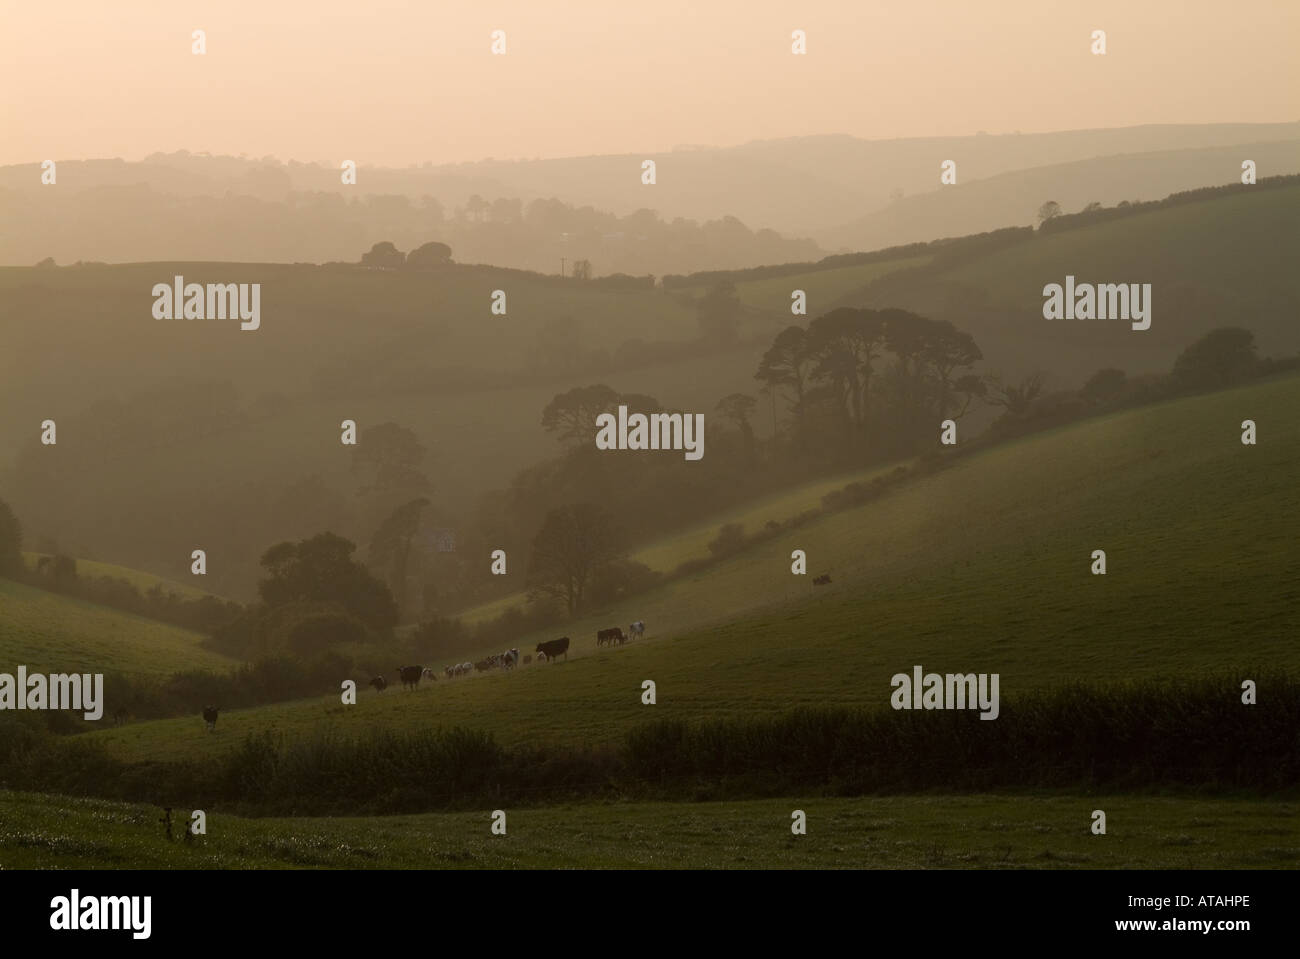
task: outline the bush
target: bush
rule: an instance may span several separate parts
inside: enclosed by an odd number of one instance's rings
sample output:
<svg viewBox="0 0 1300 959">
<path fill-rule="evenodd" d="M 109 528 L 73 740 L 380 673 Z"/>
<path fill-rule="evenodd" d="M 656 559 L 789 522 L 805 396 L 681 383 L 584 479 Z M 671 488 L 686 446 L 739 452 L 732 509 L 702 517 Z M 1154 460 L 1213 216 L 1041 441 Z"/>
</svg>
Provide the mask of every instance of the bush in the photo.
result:
<svg viewBox="0 0 1300 959">
<path fill-rule="evenodd" d="M 708 543 L 708 549 L 714 558 L 723 558 L 740 553 L 745 547 L 747 542 L 742 523 L 727 523 L 721 527 L 716 537 Z"/>
</svg>

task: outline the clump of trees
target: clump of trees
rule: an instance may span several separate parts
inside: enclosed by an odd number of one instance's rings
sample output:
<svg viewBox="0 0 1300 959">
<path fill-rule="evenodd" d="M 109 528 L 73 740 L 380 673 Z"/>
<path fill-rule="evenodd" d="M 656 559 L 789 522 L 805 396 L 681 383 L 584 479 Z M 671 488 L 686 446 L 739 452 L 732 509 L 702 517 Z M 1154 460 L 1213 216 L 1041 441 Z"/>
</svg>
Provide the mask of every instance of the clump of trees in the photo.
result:
<svg viewBox="0 0 1300 959">
<path fill-rule="evenodd" d="M 0 499 L 0 577 L 17 578 L 24 566 L 21 553 L 23 540 L 22 528 L 12 510 L 6 502 Z"/>
<path fill-rule="evenodd" d="M 784 401 L 787 418 L 780 426 L 796 449 L 832 458 L 847 454 L 860 461 L 885 459 L 927 443 L 940 419 L 962 417 L 986 391 L 985 382 L 971 371 L 983 355 L 973 338 L 945 321 L 935 321 L 906 311 L 841 308 L 814 319 L 806 328 L 792 325 L 779 333 L 760 361 L 756 376 L 775 407 L 778 398 Z"/>
<path fill-rule="evenodd" d="M 211 637 L 213 646 L 229 653 L 250 658 L 285 650 L 305 656 L 342 643 L 357 643 L 390 636 L 398 620 L 398 607 L 388 586 L 352 557 L 356 544 L 327 531 L 305 540 L 279 543 L 266 550 L 260 562 L 267 575 L 257 584 L 260 602 Z"/>
</svg>

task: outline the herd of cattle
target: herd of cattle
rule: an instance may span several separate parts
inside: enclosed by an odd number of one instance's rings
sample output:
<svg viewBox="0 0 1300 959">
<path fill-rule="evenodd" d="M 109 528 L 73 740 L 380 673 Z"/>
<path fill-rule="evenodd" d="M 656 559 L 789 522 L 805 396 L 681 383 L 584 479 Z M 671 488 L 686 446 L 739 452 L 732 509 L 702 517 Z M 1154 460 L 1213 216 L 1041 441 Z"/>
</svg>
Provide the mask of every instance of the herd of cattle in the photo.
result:
<svg viewBox="0 0 1300 959">
<path fill-rule="evenodd" d="M 527 665 L 532 662 L 533 656 L 521 656 L 519 648 L 513 648 L 498 654 L 491 655 L 475 663 L 466 662 L 444 667 L 443 672 L 447 680 L 468 675 L 472 672 L 486 672 L 493 669 L 513 670 L 521 664 Z M 598 630 L 597 646 L 621 644 L 644 635 L 645 625 L 642 620 L 629 625 L 627 634 L 619 627 Z M 437 675 L 433 668 L 420 665 L 397 666 L 398 676 L 404 688 L 416 689 L 421 679 L 436 681 Z M 570 640 L 568 636 L 538 643 L 535 650 L 537 663 L 552 661 L 560 657 L 566 658 Z M 214 731 L 220 707 L 208 705 L 201 711 L 208 732 Z M 370 679 L 369 686 L 382 693 L 390 683 L 381 675 Z"/>
<path fill-rule="evenodd" d="M 471 671 L 484 672 L 498 668 L 510 671 L 521 664 L 520 649 L 513 648 L 502 653 L 492 655 L 475 663 L 461 663 L 444 667 L 443 672 L 447 679 L 469 675 Z M 644 635 L 645 625 L 643 621 L 630 623 L 626 635 L 620 626 L 598 630 L 596 641 L 597 646 L 621 644 Z M 404 688 L 417 688 L 421 679 L 435 681 L 437 677 L 434 669 L 418 665 L 397 667 L 398 674 Z M 568 637 L 538 643 L 535 652 L 539 663 L 562 656 L 566 659 L 570 641 Z M 208 732 L 214 731 L 220 707 L 204 706 L 202 713 Z M 369 685 L 382 693 L 390 683 L 383 675 L 371 678 Z M 813 585 L 828 585 L 833 581 L 828 573 L 813 578 Z M 522 665 L 528 665 L 533 657 L 522 656 Z M 117 721 L 121 722 L 121 709 Z"/>
<path fill-rule="evenodd" d="M 532 662 L 533 656 L 521 656 L 519 648 L 513 648 L 498 654 L 491 655 L 475 663 L 466 662 L 444 667 L 442 671 L 448 680 L 468 675 L 472 672 L 486 672 L 496 668 L 509 671 Z M 598 630 L 597 646 L 621 644 L 644 635 L 645 625 L 642 620 L 629 625 L 627 634 L 619 627 Z M 541 663 L 562 657 L 566 659 L 571 640 L 568 636 L 538 643 L 535 650 L 536 662 Z M 436 681 L 437 675 L 435 669 L 419 665 L 397 667 L 397 672 L 404 688 L 417 688 L 421 679 Z M 381 693 L 389 686 L 388 680 L 382 675 L 371 678 L 369 685 Z"/>
</svg>

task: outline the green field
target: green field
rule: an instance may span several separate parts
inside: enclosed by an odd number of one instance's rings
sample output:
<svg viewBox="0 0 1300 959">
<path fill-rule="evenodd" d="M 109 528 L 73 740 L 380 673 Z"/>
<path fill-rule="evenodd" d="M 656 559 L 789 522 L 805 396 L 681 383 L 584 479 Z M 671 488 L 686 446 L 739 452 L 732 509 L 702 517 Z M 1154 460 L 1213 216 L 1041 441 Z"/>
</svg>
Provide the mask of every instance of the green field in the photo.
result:
<svg viewBox="0 0 1300 959">
<path fill-rule="evenodd" d="M 1300 350 L 1300 329 L 1294 321 L 1300 297 L 1300 274 L 1292 267 L 1300 257 L 1300 185 L 1215 196 L 1066 230 L 1034 234 L 1002 248 L 964 257 L 961 262 L 885 277 L 834 305 L 906 308 L 932 319 L 946 320 L 973 336 L 985 356 L 986 368 L 1016 378 L 1038 370 L 1047 373 L 1050 390 L 1078 386 L 1099 369 L 1114 367 L 1132 374 L 1167 372 L 1177 354 L 1215 327 L 1241 326 L 1255 333 L 1262 356 L 1293 355 Z M 1136 333 L 1125 320 L 1051 322 L 1043 319 L 1043 288 L 1046 283 L 1063 284 L 1069 274 L 1079 283 L 1150 283 L 1151 328 Z"/>
<path fill-rule="evenodd" d="M 237 661 L 199 647 L 202 635 L 170 625 L 0 578 L 0 655 L 1 671 L 12 672 L 17 665 L 26 665 L 30 671 L 117 673 L 129 675 L 163 677 L 179 671 L 200 668 L 226 671 Z"/>
<path fill-rule="evenodd" d="M 0 869 L 77 869 L 494 868 L 876 868 L 1295 869 L 1300 862 L 1300 805 L 1293 802 L 1179 799 L 1132 796 L 981 795 L 830 799 L 809 797 L 726 803 L 592 803 L 506 811 L 506 836 L 490 834 L 490 812 L 332 819 L 245 819 L 208 811 L 207 834 L 190 844 L 165 840 L 157 807 L 0 790 Z M 1093 809 L 1107 812 L 1107 835 L 1094 837 L 1089 829 Z M 791 812 L 799 808 L 807 814 L 807 835 L 791 835 Z M 183 821 L 190 811 L 173 811 Z"/>
<path fill-rule="evenodd" d="M 742 302 L 747 306 L 789 315 L 792 290 L 803 289 L 808 295 L 810 317 L 827 311 L 829 304 L 881 277 L 898 270 L 925 265 L 932 260 L 932 256 L 918 256 L 795 274 L 735 282 L 736 290 Z"/>
<path fill-rule="evenodd" d="M 170 580 L 139 570 L 107 563 L 77 558 L 76 563 L 78 576 L 89 578 L 113 578 L 123 580 L 136 587 L 141 593 L 145 593 L 156 585 L 160 585 L 165 593 L 174 593 L 185 599 L 200 599 L 211 594 L 197 587 Z M 32 552 L 23 552 L 23 558 L 29 569 L 35 569 L 38 561 L 51 555 Z"/>
<path fill-rule="evenodd" d="M 1062 283 L 1064 274 L 1056 275 L 1062 264 L 1071 264 L 1080 282 L 1113 277 L 1156 283 L 1213 283 L 1216 294 L 1231 302 L 1237 323 L 1252 327 L 1252 317 L 1272 321 L 1280 317 L 1259 316 L 1261 306 L 1275 303 L 1279 294 L 1293 295 L 1295 279 L 1286 271 L 1300 244 L 1293 226 L 1300 211 L 1300 185 L 1253 193 L 1225 195 L 1043 236 L 1033 243 L 1014 246 L 945 272 L 945 278 L 982 286 L 993 298 L 1007 302 L 1033 302 L 1041 309 L 1041 289 L 1046 277 Z"/>
<path fill-rule="evenodd" d="M 786 522 L 810 510 L 820 509 L 824 496 L 851 483 L 870 481 L 873 477 L 890 472 L 897 464 L 842 474 L 831 478 L 814 481 L 726 512 L 705 523 L 677 532 L 631 553 L 629 558 L 659 572 L 670 573 L 684 562 L 710 558 L 708 543 L 715 540 L 723 524 L 738 523 L 747 535 L 761 531 L 767 522 Z M 510 607 L 524 604 L 527 594 L 521 591 L 489 603 L 482 604 L 457 614 L 466 623 L 475 623 L 498 616 Z"/>
<path fill-rule="evenodd" d="M 579 745 L 612 742 L 650 714 L 688 718 L 755 716 L 798 705 L 884 707 L 892 674 L 918 664 L 941 671 L 998 672 L 1003 696 L 1064 682 L 1178 676 L 1207 670 L 1294 667 L 1300 584 L 1291 573 L 1300 523 L 1294 479 L 1300 472 L 1300 377 L 1290 377 L 1095 419 L 990 449 L 893 490 L 873 503 L 831 515 L 761 544 L 741 556 L 570 624 L 561 631 L 574 639 L 569 661 L 424 686 L 415 693 L 363 691 L 355 707 L 331 697 L 223 714 L 217 735 L 208 736 L 195 718 L 158 721 L 89 733 L 128 760 L 187 758 L 236 745 L 248 733 L 268 728 L 302 737 L 323 727 L 470 725 L 491 730 L 505 743 L 538 740 Z M 647 637 L 622 648 L 596 651 L 595 629 L 639 618 L 647 623 Z M 1238 426 L 1248 416 L 1259 422 L 1260 446 L 1243 447 Z M 807 550 L 809 576 L 790 575 L 790 552 Z M 656 680 L 659 704 L 643 707 L 639 694 L 643 679 Z M 1106 549 L 1108 575 L 1090 575 L 1091 552 Z M 834 574 L 832 586 L 814 589 L 810 579 L 820 571 Z M 537 637 L 521 636 L 515 644 L 530 653 Z"/>
</svg>

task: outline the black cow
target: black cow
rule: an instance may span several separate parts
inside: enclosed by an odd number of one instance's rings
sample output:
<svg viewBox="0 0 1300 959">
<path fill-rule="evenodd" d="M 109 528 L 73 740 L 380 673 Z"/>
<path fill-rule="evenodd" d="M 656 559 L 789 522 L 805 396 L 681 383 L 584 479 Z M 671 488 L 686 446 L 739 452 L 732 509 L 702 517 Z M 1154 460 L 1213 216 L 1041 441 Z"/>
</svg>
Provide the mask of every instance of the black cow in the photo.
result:
<svg viewBox="0 0 1300 959">
<path fill-rule="evenodd" d="M 830 584 L 832 580 L 829 574 L 823 574 L 816 577 L 813 581 L 813 585 L 823 585 Z"/>
<path fill-rule="evenodd" d="M 215 730 L 215 726 L 218 718 L 219 707 L 208 705 L 203 708 L 202 715 L 205 722 L 207 730 L 211 732 Z"/>
<path fill-rule="evenodd" d="M 375 688 L 376 692 L 383 692 L 387 688 L 388 683 L 385 677 L 381 676 L 377 676 L 370 680 L 369 685 Z"/>
<path fill-rule="evenodd" d="M 413 689 L 417 687 L 422 675 L 423 668 L 420 664 L 415 666 L 397 667 L 403 687 Z"/>
<path fill-rule="evenodd" d="M 568 636 L 553 640 L 540 643 L 536 646 L 536 652 L 540 653 L 544 653 L 549 661 L 553 661 L 559 655 L 563 654 L 567 661 L 567 649 L 569 648 L 570 640 Z"/>
<path fill-rule="evenodd" d="M 616 643 L 622 644 L 626 642 L 627 638 L 620 627 L 613 627 L 599 630 L 597 634 L 597 645 L 612 645 Z"/>
</svg>

